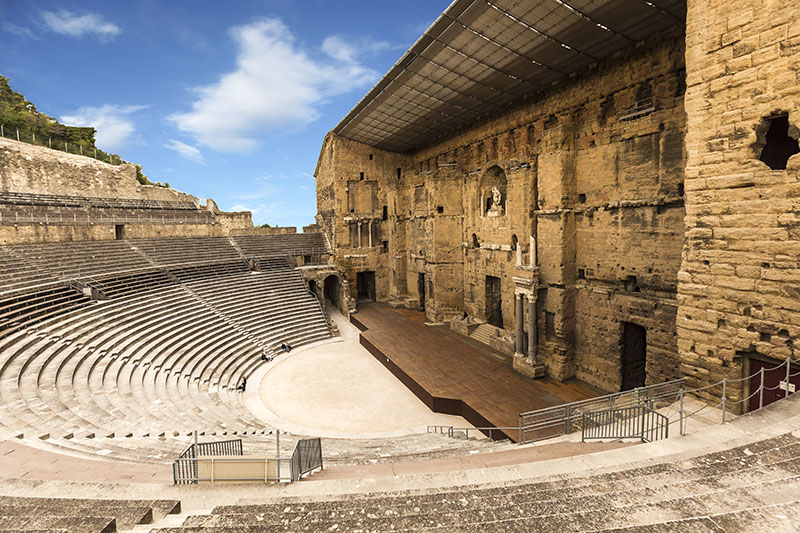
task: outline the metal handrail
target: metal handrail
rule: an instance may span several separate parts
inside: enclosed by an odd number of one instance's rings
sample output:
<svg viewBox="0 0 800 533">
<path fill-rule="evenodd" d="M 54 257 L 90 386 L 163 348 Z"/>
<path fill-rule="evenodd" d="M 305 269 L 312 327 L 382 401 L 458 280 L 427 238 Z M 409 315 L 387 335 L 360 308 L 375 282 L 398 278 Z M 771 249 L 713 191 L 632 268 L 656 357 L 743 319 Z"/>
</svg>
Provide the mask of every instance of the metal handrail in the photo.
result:
<svg viewBox="0 0 800 533">
<path fill-rule="evenodd" d="M 314 300 L 326 322 L 327 327 L 330 335 L 334 336 L 333 321 L 325 310 L 316 294 L 310 289 L 306 290 L 312 295 Z"/>
<path fill-rule="evenodd" d="M 651 442 L 664 438 L 668 438 L 670 421 L 668 417 L 644 405 L 637 405 L 628 407 L 607 409 L 600 411 L 586 412 L 581 415 L 581 442 L 592 439 L 604 439 L 639 438 L 644 442 Z"/>
<path fill-rule="evenodd" d="M 321 438 L 312 438 L 310 439 L 302 439 L 296 442 L 291 457 L 291 479 L 293 482 L 298 481 L 306 474 L 318 468 L 323 470 L 323 463 L 321 445 Z"/>
</svg>

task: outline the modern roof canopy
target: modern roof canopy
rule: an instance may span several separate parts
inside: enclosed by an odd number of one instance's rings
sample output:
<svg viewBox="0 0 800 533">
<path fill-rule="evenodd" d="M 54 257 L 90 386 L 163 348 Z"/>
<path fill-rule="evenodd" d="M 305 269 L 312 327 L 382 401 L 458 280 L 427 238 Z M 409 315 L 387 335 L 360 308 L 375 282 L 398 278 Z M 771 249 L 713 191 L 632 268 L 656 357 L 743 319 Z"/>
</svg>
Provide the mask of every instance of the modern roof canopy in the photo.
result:
<svg viewBox="0 0 800 533">
<path fill-rule="evenodd" d="M 408 152 L 445 133 L 464 126 L 513 102 L 538 93 L 574 72 L 685 19 L 686 0 L 455 0 L 402 57 L 341 121 L 332 131 L 343 137 L 389 151 Z"/>
</svg>

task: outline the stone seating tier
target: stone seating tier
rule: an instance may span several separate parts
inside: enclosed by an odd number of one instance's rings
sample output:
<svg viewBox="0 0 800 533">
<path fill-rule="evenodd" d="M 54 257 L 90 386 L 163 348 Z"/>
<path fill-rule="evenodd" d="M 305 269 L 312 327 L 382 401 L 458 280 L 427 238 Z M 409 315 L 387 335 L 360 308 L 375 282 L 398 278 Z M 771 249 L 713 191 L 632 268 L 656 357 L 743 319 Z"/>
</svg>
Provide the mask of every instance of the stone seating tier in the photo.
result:
<svg viewBox="0 0 800 533">
<path fill-rule="evenodd" d="M 197 210 L 198 206 L 192 202 L 137 199 L 128 199 L 93 197 L 85 197 L 58 195 L 5 192 L 0 192 L 0 204 L 15 205 L 40 206 L 73 207 L 116 208 L 151 209 Z"/>
<path fill-rule="evenodd" d="M 241 261 L 246 268 L 245 257 L 257 255 L 262 269 L 285 268 L 289 256 L 317 255 L 327 253 L 323 234 L 288 234 L 284 235 L 254 235 L 234 238 L 212 237 L 68 242 L 0 246 L 0 291 L 0 296 L 38 286 L 52 284 L 71 279 L 106 278 L 161 269 L 177 269 L 199 264 L 230 264 Z M 233 243 L 238 243 L 241 253 Z"/>
<path fill-rule="evenodd" d="M 350 494 L 322 500 L 297 499 L 265 504 L 245 504 L 218 506 L 207 515 L 188 516 L 182 527 L 154 528 L 159 533 L 305 532 L 320 531 L 416 531 L 441 530 L 461 532 L 602 531 L 658 532 L 678 531 L 717 532 L 795 531 L 800 519 L 798 488 L 800 484 L 800 439 L 790 433 L 718 451 L 678 460 L 586 474 L 553 476 L 548 479 L 491 486 L 467 485 L 456 488 L 365 494 Z"/>
<path fill-rule="evenodd" d="M 200 429 L 207 432 L 271 430 L 252 416 L 234 390 L 242 375 L 249 375 L 262 363 L 260 356 L 264 349 L 273 354 L 284 340 L 297 347 L 329 337 L 327 322 L 296 269 L 286 269 L 273 272 L 237 274 L 154 289 L 92 304 L 84 310 L 42 322 L 33 329 L 11 333 L 0 346 L 0 418 L 10 430 L 34 438 L 46 433 L 53 437 L 143 433 L 154 434 Z"/>
<path fill-rule="evenodd" d="M 97 224 L 165 224 L 170 225 L 193 224 L 213 224 L 216 220 L 215 215 L 208 211 L 179 209 L 181 210 L 151 208 L 145 209 L 123 208 L 99 208 L 35 206 L 0 204 L 0 226 L 18 226 L 37 225 L 60 226 L 87 226 Z"/>
<path fill-rule="evenodd" d="M 0 531 L 11 530 L 19 532 L 50 531 L 84 532 L 88 533 L 109 532 L 132 529 L 137 525 L 150 523 L 167 515 L 180 512 L 180 503 L 175 500 L 113 500 L 91 499 L 49 498 L 3 496 L 0 500 Z"/>
</svg>

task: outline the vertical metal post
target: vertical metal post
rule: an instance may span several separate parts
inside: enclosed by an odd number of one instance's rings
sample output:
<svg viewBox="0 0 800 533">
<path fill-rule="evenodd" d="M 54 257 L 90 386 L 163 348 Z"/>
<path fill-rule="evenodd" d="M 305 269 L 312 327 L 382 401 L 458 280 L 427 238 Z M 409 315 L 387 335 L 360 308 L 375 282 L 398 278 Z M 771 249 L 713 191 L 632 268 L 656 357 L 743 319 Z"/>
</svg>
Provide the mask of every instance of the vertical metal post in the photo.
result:
<svg viewBox="0 0 800 533">
<path fill-rule="evenodd" d="M 194 442 L 195 450 L 197 450 L 198 444 L 198 431 L 196 430 L 194 430 Z"/>
<path fill-rule="evenodd" d="M 724 424 L 726 421 L 726 394 L 727 378 L 723 378 L 722 404 L 722 423 Z"/>
<path fill-rule="evenodd" d="M 0 124 L 0 136 L 4 137 L 4 125 Z"/>
<path fill-rule="evenodd" d="M 763 406 L 764 386 L 765 372 L 765 368 L 763 366 L 760 370 L 760 376 L 759 399 L 759 408 L 760 410 Z"/>
<path fill-rule="evenodd" d="M 16 138 L 18 142 L 20 139 L 19 135 L 19 131 L 17 127 L 16 132 Z"/>
<path fill-rule="evenodd" d="M 784 397 L 788 397 L 789 393 L 790 367 L 790 359 L 787 358 L 786 363 L 786 379 L 785 392 Z"/>
<path fill-rule="evenodd" d="M 280 478 L 280 430 L 276 430 L 276 456 L 278 460 L 278 466 L 277 464 L 278 469 L 277 476 L 279 480 Z"/>
<path fill-rule="evenodd" d="M 565 426 L 565 434 L 569 434 L 571 433 L 572 425 L 571 417 L 572 413 L 572 408 L 569 404 L 566 409 Z"/>
<path fill-rule="evenodd" d="M 52 140 L 49 136 L 48 141 L 48 147 L 52 149 Z"/>
<path fill-rule="evenodd" d="M 684 435 L 684 389 L 681 388 L 679 392 L 680 402 L 680 410 L 679 431 L 679 435 Z"/>
</svg>

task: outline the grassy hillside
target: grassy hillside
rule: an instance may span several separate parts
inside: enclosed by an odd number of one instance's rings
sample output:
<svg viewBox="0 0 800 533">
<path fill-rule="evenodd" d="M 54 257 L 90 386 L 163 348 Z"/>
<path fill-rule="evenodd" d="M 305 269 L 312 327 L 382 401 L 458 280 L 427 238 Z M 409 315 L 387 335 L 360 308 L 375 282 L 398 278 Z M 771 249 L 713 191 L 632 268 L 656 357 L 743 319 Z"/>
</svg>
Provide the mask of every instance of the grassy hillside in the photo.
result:
<svg viewBox="0 0 800 533">
<path fill-rule="evenodd" d="M 49 138 L 53 144 L 62 144 L 66 142 L 70 144 L 82 145 L 84 149 L 95 149 L 95 129 L 90 127 L 72 127 L 61 124 L 55 119 L 37 110 L 34 104 L 26 100 L 22 94 L 12 90 L 9 84 L 9 79 L 0 75 L 0 124 L 4 124 L 5 136 L 11 138 L 16 136 L 16 129 L 20 129 L 20 136 L 24 135 L 32 139 L 34 134 L 38 140 L 43 138 L 46 143 Z"/>
<path fill-rule="evenodd" d="M 107 153 L 96 147 L 95 140 L 96 129 L 89 127 L 74 127 L 61 124 L 55 119 L 37 110 L 36 106 L 21 94 L 11 89 L 8 78 L 0 75 L 0 125 L 4 126 L 2 132 L 4 137 L 68 152 L 83 155 L 114 164 L 127 163 L 119 155 Z M 152 184 L 143 173 L 140 165 L 136 165 L 137 171 L 137 179 L 143 184 Z M 168 186 L 168 184 L 155 183 L 158 185 Z"/>
</svg>

